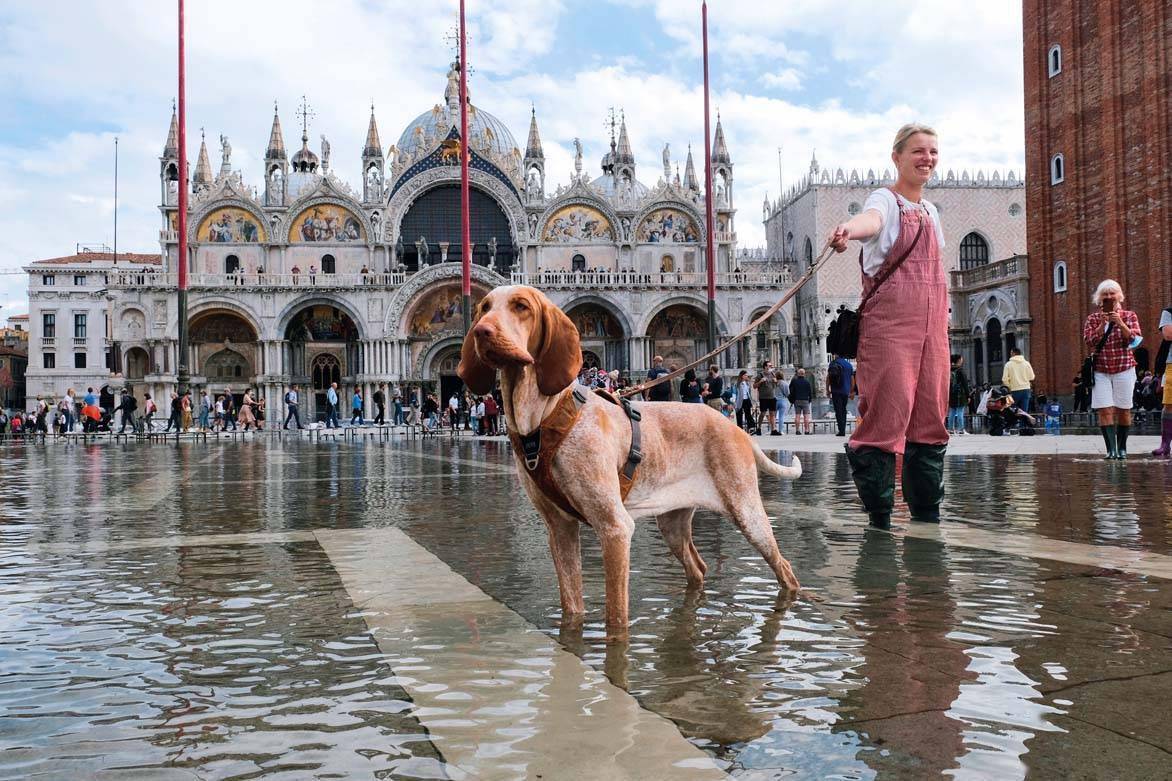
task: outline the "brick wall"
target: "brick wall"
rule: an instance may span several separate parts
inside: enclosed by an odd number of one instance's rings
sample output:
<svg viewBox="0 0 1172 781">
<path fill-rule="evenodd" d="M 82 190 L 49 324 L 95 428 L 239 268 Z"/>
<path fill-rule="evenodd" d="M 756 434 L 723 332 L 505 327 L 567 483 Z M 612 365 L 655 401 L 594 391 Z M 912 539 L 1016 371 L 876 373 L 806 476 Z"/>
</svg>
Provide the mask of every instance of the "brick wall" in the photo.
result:
<svg viewBox="0 0 1172 781">
<path fill-rule="evenodd" d="M 1028 234 L 1034 347 L 1031 359 L 1041 385 L 1068 390 L 1086 350 L 1081 341 L 1081 324 L 1091 308 L 1090 295 L 1101 279 L 1114 278 L 1124 287 L 1128 308 L 1136 311 L 1147 338 L 1144 345 L 1153 357 L 1159 341 L 1154 331 L 1160 309 L 1172 303 L 1172 9 L 1166 0 L 1027 0 L 1023 2 Z M 1053 269 L 1058 260 L 1068 264 L 1067 292 L 1054 292 Z M 1051 184 L 1051 158 L 1060 152 L 1065 158 L 1065 181 Z M 1053 45 L 1062 47 L 1061 72 L 1050 76 L 1047 57 Z"/>
</svg>

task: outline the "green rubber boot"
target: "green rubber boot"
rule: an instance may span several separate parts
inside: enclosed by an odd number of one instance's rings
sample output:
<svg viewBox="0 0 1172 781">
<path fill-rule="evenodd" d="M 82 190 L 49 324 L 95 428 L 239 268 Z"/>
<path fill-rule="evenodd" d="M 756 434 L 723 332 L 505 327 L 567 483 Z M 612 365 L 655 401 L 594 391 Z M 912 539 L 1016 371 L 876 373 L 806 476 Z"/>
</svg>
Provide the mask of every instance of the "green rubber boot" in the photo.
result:
<svg viewBox="0 0 1172 781">
<path fill-rule="evenodd" d="M 1114 425 L 1100 427 L 1106 446 L 1106 454 L 1105 458 L 1109 460 L 1114 459 L 1118 457 L 1118 450 L 1116 430 Z"/>
<path fill-rule="evenodd" d="M 1115 428 L 1116 432 L 1117 450 L 1116 458 L 1122 460 L 1127 459 L 1127 441 L 1130 428 L 1130 425 L 1125 425 L 1117 424 Z"/>
<path fill-rule="evenodd" d="M 868 447 L 852 450 L 849 445 L 845 447 L 853 479 L 864 508 L 868 512 L 870 526 L 882 529 L 889 529 L 891 513 L 894 506 L 895 454 Z"/>
<path fill-rule="evenodd" d="M 931 445 L 908 442 L 905 450 L 902 475 L 903 496 L 909 507 L 913 521 L 932 523 L 940 523 L 940 504 L 944 494 L 943 476 L 946 445 Z"/>
</svg>

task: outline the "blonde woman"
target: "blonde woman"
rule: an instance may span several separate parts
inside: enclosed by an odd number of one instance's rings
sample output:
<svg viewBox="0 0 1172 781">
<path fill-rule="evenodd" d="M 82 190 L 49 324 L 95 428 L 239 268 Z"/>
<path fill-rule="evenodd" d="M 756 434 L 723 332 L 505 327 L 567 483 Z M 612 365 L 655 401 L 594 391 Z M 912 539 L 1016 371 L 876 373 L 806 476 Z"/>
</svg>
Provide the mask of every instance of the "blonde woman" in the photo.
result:
<svg viewBox="0 0 1172 781">
<path fill-rule="evenodd" d="M 948 339 L 949 300 L 942 251 L 944 240 L 938 212 L 922 195 L 938 163 L 937 134 L 931 127 L 911 123 L 898 129 L 890 155 L 898 173 L 894 186 L 873 191 L 859 214 L 835 228 L 828 240 L 835 250 L 843 253 L 851 240 L 862 241 L 860 261 L 864 299 L 857 366 L 860 419 L 846 448 L 853 478 L 872 526 L 889 529 L 893 505 L 896 454 L 904 454 L 902 483 L 913 521 L 939 522 L 939 506 L 943 496 L 943 465 L 948 433 L 945 425 L 950 377 L 950 351 Z"/>
<path fill-rule="evenodd" d="M 254 400 L 252 396 L 251 389 L 246 389 L 238 415 L 238 423 L 242 425 L 244 431 L 248 431 L 250 425 L 255 429 L 259 428 L 254 413 Z"/>
<path fill-rule="evenodd" d="M 1107 452 L 1106 459 L 1127 459 L 1126 446 L 1132 420 L 1131 411 L 1136 378 L 1135 369 L 1136 363 L 1130 347 L 1134 339 L 1142 338 L 1138 317 L 1134 312 L 1123 309 L 1124 293 L 1116 280 L 1106 279 L 1099 284 L 1092 297 L 1092 303 L 1099 309 L 1088 316 L 1083 326 L 1083 339 L 1089 350 L 1094 352 L 1094 384 L 1091 390 L 1091 406 L 1097 413 Z"/>
</svg>

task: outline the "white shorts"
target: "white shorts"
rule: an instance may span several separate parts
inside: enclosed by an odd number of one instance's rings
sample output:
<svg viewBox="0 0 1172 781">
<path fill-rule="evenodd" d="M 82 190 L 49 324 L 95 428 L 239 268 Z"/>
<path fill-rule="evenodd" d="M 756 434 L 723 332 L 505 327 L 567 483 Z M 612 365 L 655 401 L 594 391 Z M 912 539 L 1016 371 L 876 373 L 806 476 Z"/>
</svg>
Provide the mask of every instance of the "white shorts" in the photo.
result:
<svg viewBox="0 0 1172 781">
<path fill-rule="evenodd" d="M 1111 407 L 1128 410 L 1132 409 L 1134 389 L 1136 382 L 1136 374 L 1134 367 L 1125 371 L 1113 374 L 1102 373 L 1097 371 L 1094 374 L 1094 384 L 1091 395 L 1091 409 L 1100 409 Z"/>
</svg>

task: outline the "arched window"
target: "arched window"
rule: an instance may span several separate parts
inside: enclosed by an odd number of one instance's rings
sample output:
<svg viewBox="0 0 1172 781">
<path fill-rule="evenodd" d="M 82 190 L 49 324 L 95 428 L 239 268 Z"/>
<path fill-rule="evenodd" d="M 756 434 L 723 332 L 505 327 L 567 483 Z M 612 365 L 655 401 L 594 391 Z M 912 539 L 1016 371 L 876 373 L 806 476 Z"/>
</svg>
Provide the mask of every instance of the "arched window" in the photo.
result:
<svg viewBox="0 0 1172 781">
<path fill-rule="evenodd" d="M 1051 183 L 1056 184 L 1064 182 L 1065 172 L 1064 156 L 1060 153 L 1053 156 L 1051 163 Z"/>
<path fill-rule="evenodd" d="M 336 273 L 336 262 L 335 257 L 331 254 L 327 254 L 322 257 L 322 274 L 332 274 Z"/>
<path fill-rule="evenodd" d="M 1066 261 L 1059 261 L 1055 263 L 1053 271 L 1053 289 L 1055 293 L 1067 292 L 1068 276 Z"/>
<path fill-rule="evenodd" d="M 669 254 L 664 254 L 661 259 L 661 272 L 666 273 L 675 271 L 674 257 Z"/>
<path fill-rule="evenodd" d="M 812 243 L 809 237 L 806 237 L 804 244 L 804 266 L 808 268 L 813 262 L 814 256 Z"/>
<path fill-rule="evenodd" d="M 572 265 L 571 270 L 575 272 L 584 272 L 586 269 L 586 260 L 584 256 L 580 254 L 575 254 L 572 259 Z"/>
<path fill-rule="evenodd" d="M 960 265 L 962 270 L 969 269 L 984 265 L 989 262 L 989 247 L 984 238 L 975 232 L 971 232 L 962 239 L 960 246 Z"/>
<path fill-rule="evenodd" d="M 986 352 L 990 365 L 991 373 L 993 370 L 993 364 L 1001 364 L 1004 359 L 1002 333 L 1002 327 L 1000 321 L 996 319 L 992 319 L 987 323 L 986 332 Z M 1000 369 L 999 365 L 995 368 Z"/>
<path fill-rule="evenodd" d="M 238 256 L 234 255 L 227 255 L 224 260 L 224 273 L 229 275 L 236 273 L 240 270 L 240 262 Z"/>
<path fill-rule="evenodd" d="M 1048 52 L 1048 76 L 1052 78 L 1060 73 L 1062 68 L 1062 51 L 1060 46 L 1056 44 L 1051 47 Z"/>
</svg>

